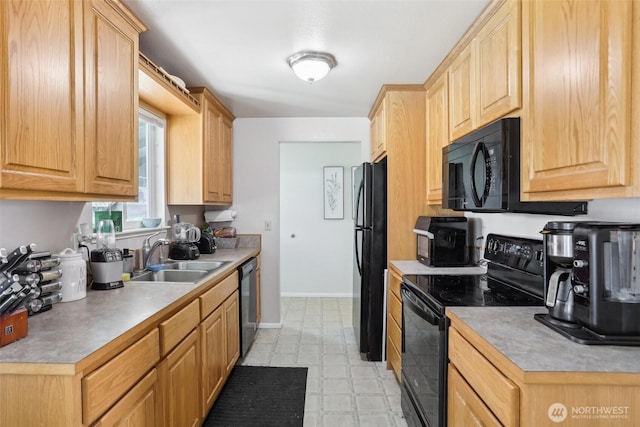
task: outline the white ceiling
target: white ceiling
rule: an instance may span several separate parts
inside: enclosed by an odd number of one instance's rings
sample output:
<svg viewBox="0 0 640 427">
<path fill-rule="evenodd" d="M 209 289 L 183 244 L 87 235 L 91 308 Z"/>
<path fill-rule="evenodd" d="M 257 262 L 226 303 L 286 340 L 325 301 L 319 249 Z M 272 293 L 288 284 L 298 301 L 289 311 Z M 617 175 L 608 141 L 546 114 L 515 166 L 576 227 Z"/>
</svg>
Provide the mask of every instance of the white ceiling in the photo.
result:
<svg viewBox="0 0 640 427">
<path fill-rule="evenodd" d="M 327 1 L 293 0 L 279 1 L 161 0 L 122 0 L 150 29 L 141 35 L 140 48 L 150 59 L 170 73 L 183 79 L 188 86 L 207 86 L 238 117 L 367 117 L 382 84 L 422 84 L 438 65 L 488 3 L 489 0 L 414 0 L 374 1 L 339 0 Z M 317 50 L 332 53 L 339 64 L 325 79 L 311 84 L 298 80 L 288 66 L 286 58 L 299 50 Z"/>
</svg>

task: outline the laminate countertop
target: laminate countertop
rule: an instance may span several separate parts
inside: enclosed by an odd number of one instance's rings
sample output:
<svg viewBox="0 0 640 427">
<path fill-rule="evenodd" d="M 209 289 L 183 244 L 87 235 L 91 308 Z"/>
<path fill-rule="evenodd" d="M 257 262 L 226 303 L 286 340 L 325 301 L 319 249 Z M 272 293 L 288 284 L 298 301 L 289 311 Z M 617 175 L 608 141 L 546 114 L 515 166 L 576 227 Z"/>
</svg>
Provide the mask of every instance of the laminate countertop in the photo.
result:
<svg viewBox="0 0 640 427">
<path fill-rule="evenodd" d="M 453 267 L 435 267 L 427 266 L 415 260 L 395 260 L 389 262 L 395 267 L 404 275 L 470 275 L 483 274 L 487 272 L 486 266 Z"/>
<path fill-rule="evenodd" d="M 231 261 L 226 265 L 206 275 L 196 284 L 153 283 L 135 282 L 125 282 L 124 287 L 105 291 L 88 290 L 86 299 L 57 304 L 49 311 L 28 317 L 28 335 L 24 338 L 0 348 L 0 373 L 19 372 L 28 368 L 30 364 L 41 364 L 60 372 L 75 373 L 91 363 L 91 356 L 98 352 L 103 353 L 105 346 L 127 336 L 133 337 L 138 330 L 142 331 L 146 327 L 177 310 L 208 288 L 212 287 L 214 282 L 225 277 L 235 270 L 242 262 L 259 253 L 259 247 L 243 247 L 234 249 L 219 249 L 212 255 L 203 254 L 197 261 Z"/>
<path fill-rule="evenodd" d="M 547 312 L 544 307 L 447 307 L 445 311 L 455 325 L 456 320 L 463 322 L 476 334 L 506 357 L 517 367 L 525 373 L 545 372 L 640 373 L 640 347 L 585 345 L 573 342 L 534 319 L 534 314 Z"/>
</svg>

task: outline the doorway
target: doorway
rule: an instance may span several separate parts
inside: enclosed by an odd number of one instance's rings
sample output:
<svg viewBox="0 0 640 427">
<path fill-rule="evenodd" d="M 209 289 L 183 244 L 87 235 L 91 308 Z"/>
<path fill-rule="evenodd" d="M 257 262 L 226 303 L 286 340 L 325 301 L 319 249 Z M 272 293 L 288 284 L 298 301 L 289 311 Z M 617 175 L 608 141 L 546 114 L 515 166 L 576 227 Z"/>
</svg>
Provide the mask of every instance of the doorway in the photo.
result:
<svg viewBox="0 0 640 427">
<path fill-rule="evenodd" d="M 280 282 L 281 296 L 351 297 L 352 293 L 353 243 L 352 194 L 352 168 L 361 162 L 361 142 L 280 142 Z M 324 181 L 323 170 L 327 165 L 342 168 L 342 190 L 343 218 L 325 219 Z"/>
</svg>

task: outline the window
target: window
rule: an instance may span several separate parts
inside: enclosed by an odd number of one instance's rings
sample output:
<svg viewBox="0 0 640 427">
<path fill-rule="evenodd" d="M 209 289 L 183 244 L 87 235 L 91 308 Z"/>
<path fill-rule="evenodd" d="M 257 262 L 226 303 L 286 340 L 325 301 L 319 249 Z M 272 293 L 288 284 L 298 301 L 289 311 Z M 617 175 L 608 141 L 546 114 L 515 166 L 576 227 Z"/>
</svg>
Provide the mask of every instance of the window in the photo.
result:
<svg viewBox="0 0 640 427">
<path fill-rule="evenodd" d="M 94 229 L 96 218 L 103 216 L 113 218 L 116 226 L 122 230 L 140 228 L 140 221 L 144 218 L 161 218 L 164 224 L 165 208 L 165 173 L 164 163 L 165 129 L 166 120 L 140 108 L 139 113 L 138 154 L 138 202 L 93 202 L 93 213 Z M 121 212 L 121 225 L 119 223 L 117 211 Z"/>
</svg>

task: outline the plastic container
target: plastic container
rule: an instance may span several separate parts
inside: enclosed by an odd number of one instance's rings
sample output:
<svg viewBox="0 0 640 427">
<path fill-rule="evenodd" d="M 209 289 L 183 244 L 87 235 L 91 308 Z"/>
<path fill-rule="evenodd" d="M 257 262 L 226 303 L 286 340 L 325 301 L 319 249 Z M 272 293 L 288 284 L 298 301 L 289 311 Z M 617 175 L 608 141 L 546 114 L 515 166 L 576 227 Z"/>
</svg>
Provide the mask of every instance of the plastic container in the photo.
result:
<svg viewBox="0 0 640 427">
<path fill-rule="evenodd" d="M 57 255 L 61 258 L 59 267 L 62 271 L 62 275 L 60 279 L 61 285 L 62 302 L 68 302 L 86 298 L 87 278 L 87 267 L 81 253 L 76 252 L 68 248 Z"/>
</svg>

